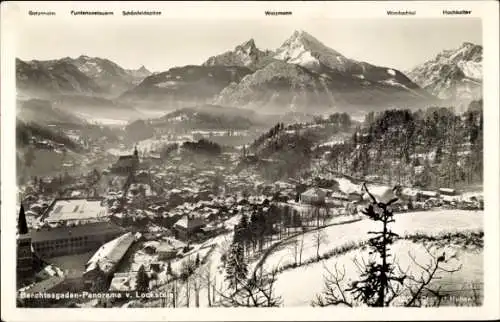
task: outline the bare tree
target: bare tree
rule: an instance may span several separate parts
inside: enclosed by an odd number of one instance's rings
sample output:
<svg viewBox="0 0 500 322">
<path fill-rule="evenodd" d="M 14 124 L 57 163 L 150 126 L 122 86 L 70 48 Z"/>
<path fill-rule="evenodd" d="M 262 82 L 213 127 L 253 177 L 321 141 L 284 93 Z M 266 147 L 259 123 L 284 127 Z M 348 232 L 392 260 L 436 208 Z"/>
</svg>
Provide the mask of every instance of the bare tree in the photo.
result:
<svg viewBox="0 0 500 322">
<path fill-rule="evenodd" d="M 172 282 L 172 286 L 171 290 L 172 294 L 172 306 L 175 307 L 173 308 L 178 307 L 178 290 L 177 279 L 174 279 Z"/>
<path fill-rule="evenodd" d="M 216 303 L 216 288 L 217 282 L 216 275 L 214 275 L 214 277 L 212 287 L 212 304 L 215 303 Z"/>
<path fill-rule="evenodd" d="M 302 263 L 302 257 L 304 246 L 304 234 L 306 230 L 305 227 L 302 227 L 302 233 L 300 237 L 301 237 L 300 245 L 299 250 L 299 265 L 303 264 Z"/>
<path fill-rule="evenodd" d="M 195 307 L 199 307 L 200 305 L 200 296 L 199 298 L 200 291 L 202 287 L 202 279 L 203 277 L 201 272 L 200 271 L 196 271 L 193 273 L 191 278 L 194 292 L 195 300 Z"/>
<path fill-rule="evenodd" d="M 407 253 L 413 263 L 421 270 L 420 274 L 410 273 L 406 271 L 404 275 L 407 281 L 404 285 L 405 287 L 395 295 L 401 295 L 406 290 L 409 294 L 409 299 L 403 305 L 408 307 L 415 306 L 421 306 L 422 302 L 422 297 L 425 296 L 426 298 L 433 297 L 439 301 L 434 306 L 440 306 L 443 296 L 441 287 L 432 285 L 432 282 L 441 278 L 440 273 L 453 273 L 459 271 L 463 265 L 457 264 L 450 268 L 452 261 L 456 259 L 456 255 L 447 256 L 444 251 L 440 256 L 433 253 L 429 247 L 424 246 L 425 249 L 430 258 L 430 262 L 425 265 L 420 264 L 416 259 L 414 255 L 409 252 Z M 398 265 L 399 270 L 402 271 L 400 266 Z"/>
<path fill-rule="evenodd" d="M 186 303 L 186 307 L 189 307 L 190 303 L 191 287 L 190 281 L 191 283 L 191 276 L 194 271 L 193 261 L 189 257 L 186 261 L 182 262 L 182 266 L 180 276 L 181 280 L 184 282 L 185 292 Z"/>
<path fill-rule="evenodd" d="M 235 290 L 230 289 L 229 293 L 220 291 L 218 292 L 221 299 L 219 304 L 223 306 L 230 307 L 279 307 L 282 303 L 282 298 L 274 293 L 274 286 L 277 279 L 277 272 L 275 269 L 270 273 L 264 272 L 261 268 L 258 272 L 254 272 L 250 278 L 246 279 L 239 279 L 238 283 L 239 288 Z"/>
<path fill-rule="evenodd" d="M 205 283 L 201 286 L 207 289 L 207 302 L 209 307 L 212 306 L 211 289 L 212 291 L 214 281 L 212 277 L 212 267 L 211 269 L 212 261 L 208 259 L 204 266 L 200 267 L 199 270 L 200 275 L 202 283 Z"/>
<path fill-rule="evenodd" d="M 294 259 L 294 264 L 297 265 L 297 261 L 299 253 L 299 243 L 297 239 L 293 239 L 292 242 L 292 248 L 290 250 Z"/>
<path fill-rule="evenodd" d="M 316 258 L 318 261 L 320 257 L 319 253 L 320 247 L 323 243 L 327 242 L 327 236 L 324 231 L 323 229 L 317 229 L 314 236 L 314 240 L 316 247 Z"/>
<path fill-rule="evenodd" d="M 318 294 L 313 302 L 313 306 L 321 306 L 319 307 L 334 305 L 339 305 L 341 304 L 350 307 L 354 305 L 347 298 L 344 282 L 345 274 L 345 266 L 341 272 L 338 268 L 336 263 L 334 267 L 335 271 L 331 272 L 323 263 L 324 269 L 328 273 L 324 275 L 324 290 L 322 294 Z"/>
</svg>

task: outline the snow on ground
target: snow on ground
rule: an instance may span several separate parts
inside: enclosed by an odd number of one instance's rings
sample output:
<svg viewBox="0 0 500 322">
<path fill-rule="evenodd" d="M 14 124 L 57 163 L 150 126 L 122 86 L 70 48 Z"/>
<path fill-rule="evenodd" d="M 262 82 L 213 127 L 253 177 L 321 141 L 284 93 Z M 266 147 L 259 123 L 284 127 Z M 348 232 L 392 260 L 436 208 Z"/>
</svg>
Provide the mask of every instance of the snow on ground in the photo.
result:
<svg viewBox="0 0 500 322">
<path fill-rule="evenodd" d="M 162 88 L 177 87 L 182 84 L 182 82 L 174 81 L 166 81 L 164 82 L 155 84 L 154 86 Z"/>
<path fill-rule="evenodd" d="M 396 74 L 396 72 L 392 69 L 387 69 L 387 73 L 393 76 L 397 75 Z"/>
<path fill-rule="evenodd" d="M 77 116 L 90 122 L 99 123 L 97 124 L 112 126 L 110 125 L 118 126 L 118 125 L 122 126 L 126 125 L 129 121 L 125 119 L 119 119 L 103 118 L 99 118 L 91 115 L 91 114 L 80 112 L 74 112 Z"/>
<path fill-rule="evenodd" d="M 468 230 L 483 230 L 483 211 L 451 210 L 437 210 L 435 211 L 403 213 L 394 215 L 396 222 L 390 225 L 391 230 L 402 236 L 406 234 L 424 233 L 427 235 L 434 235 L 444 232 L 448 232 Z M 352 242 L 357 243 L 368 239 L 368 231 L 378 230 L 380 224 L 368 219 L 364 219 L 357 222 L 332 226 L 322 229 L 322 233 L 325 241 L 320 244 L 320 248 L 319 255 L 323 254 L 333 249 L 347 244 Z M 266 258 L 263 268 L 271 269 L 295 262 L 293 256 L 291 249 L 292 242 L 291 241 Z M 304 234 L 304 247 L 302 257 L 302 261 L 316 257 L 316 242 L 318 233 L 313 230 Z M 296 239 L 301 243 L 301 235 Z"/>
<path fill-rule="evenodd" d="M 89 259 L 94 255 L 95 251 L 91 251 L 85 253 L 70 255 L 55 257 L 46 260 L 46 262 L 54 265 L 62 270 L 65 274 L 81 276 L 85 270 L 85 266 Z"/>
<path fill-rule="evenodd" d="M 335 177 L 334 180 L 335 180 L 339 183 L 339 187 L 340 191 L 346 194 L 348 194 L 354 192 L 361 193 L 362 191 L 362 185 L 353 183 L 350 179 L 339 177 Z M 367 186 L 370 192 L 377 194 L 379 192 L 385 191 L 388 187 L 387 185 L 383 185 L 370 183 Z"/>
<path fill-rule="evenodd" d="M 297 55 L 296 56 L 292 56 L 290 60 L 288 62 L 293 64 L 297 64 L 303 66 L 315 65 L 319 64 L 318 60 L 314 57 L 312 56 L 310 52 L 306 51 L 305 50 L 305 49 Z"/>
<path fill-rule="evenodd" d="M 322 143 L 319 145 L 320 147 L 329 146 L 331 147 L 332 146 L 344 143 L 344 139 L 340 139 L 340 138 L 338 139 L 329 141 Z"/>
<path fill-rule="evenodd" d="M 286 271 L 280 274 L 276 283 L 276 289 L 275 294 L 283 297 L 283 306 L 310 306 L 315 296 L 323 290 L 324 284 L 325 267 L 333 273 L 335 265 L 342 273 L 345 267 L 345 281 L 357 279 L 359 275 L 359 271 L 353 261 L 355 259 L 368 258 L 367 251 L 354 250 L 343 255 L 309 265 Z M 455 268 L 459 263 L 463 265 L 461 270 L 452 274 L 441 274 L 442 278 L 439 282 L 443 286 L 443 290 L 450 289 L 456 290 L 469 283 L 481 283 L 483 275 L 483 257 L 482 252 L 454 250 L 457 252 L 457 262 L 450 263 L 449 268 Z M 397 261 L 403 270 L 411 268 L 410 272 L 418 276 L 421 272 L 412 261 L 408 253 L 409 252 L 415 257 L 417 262 L 425 266 L 430 262 L 431 258 L 421 244 L 417 244 L 407 241 L 398 241 L 392 247 L 392 252 L 396 255 Z"/>
<path fill-rule="evenodd" d="M 339 184 L 339 188 L 343 193 L 348 194 L 354 192 L 358 192 L 361 190 L 361 186 L 357 184 L 352 183 L 351 180 L 344 178 L 335 178 L 335 179 Z"/>
<path fill-rule="evenodd" d="M 171 111 L 167 111 L 159 110 L 161 111 L 156 110 L 146 109 L 136 108 L 136 110 L 142 114 L 146 115 L 147 117 L 154 118 L 159 118 L 168 114 Z"/>
</svg>

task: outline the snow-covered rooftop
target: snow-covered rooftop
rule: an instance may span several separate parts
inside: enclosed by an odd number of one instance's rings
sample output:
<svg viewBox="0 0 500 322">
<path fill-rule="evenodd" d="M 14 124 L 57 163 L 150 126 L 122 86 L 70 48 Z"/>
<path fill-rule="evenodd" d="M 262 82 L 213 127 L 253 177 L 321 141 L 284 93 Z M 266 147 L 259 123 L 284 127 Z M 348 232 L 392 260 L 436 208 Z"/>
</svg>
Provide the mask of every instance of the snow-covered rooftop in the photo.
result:
<svg viewBox="0 0 500 322">
<path fill-rule="evenodd" d="M 45 220 L 50 223 L 53 223 L 61 221 L 86 220 L 91 219 L 99 219 L 107 216 L 106 207 L 102 206 L 100 200 L 76 199 L 71 199 L 67 200 L 58 200 L 53 206 L 48 216 Z"/>
<path fill-rule="evenodd" d="M 98 263 L 100 269 L 106 272 L 110 271 L 123 257 L 129 248 L 135 240 L 135 235 L 129 232 L 103 245 L 99 249 L 91 258 L 87 263 L 87 267 L 86 271 L 89 271 L 95 268 Z"/>
</svg>

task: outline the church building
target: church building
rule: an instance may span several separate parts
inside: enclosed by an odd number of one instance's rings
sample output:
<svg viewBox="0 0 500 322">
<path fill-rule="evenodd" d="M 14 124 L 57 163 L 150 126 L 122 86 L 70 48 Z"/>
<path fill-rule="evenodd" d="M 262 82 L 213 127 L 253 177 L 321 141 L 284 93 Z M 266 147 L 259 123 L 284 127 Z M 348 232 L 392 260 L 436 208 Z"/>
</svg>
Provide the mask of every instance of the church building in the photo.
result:
<svg viewBox="0 0 500 322">
<path fill-rule="evenodd" d="M 136 171 L 139 165 L 139 159 L 137 147 L 135 147 L 134 152 L 132 155 L 126 155 L 120 156 L 116 163 L 112 166 L 111 171 L 113 174 L 127 175 Z"/>
<path fill-rule="evenodd" d="M 16 240 L 17 242 L 17 264 L 16 268 L 17 274 L 17 278 L 18 282 L 31 278 L 33 274 L 34 269 L 33 268 L 34 260 L 31 241 L 31 236 L 28 230 L 24 209 L 24 208 L 21 204 L 18 221 L 18 232 Z"/>
</svg>

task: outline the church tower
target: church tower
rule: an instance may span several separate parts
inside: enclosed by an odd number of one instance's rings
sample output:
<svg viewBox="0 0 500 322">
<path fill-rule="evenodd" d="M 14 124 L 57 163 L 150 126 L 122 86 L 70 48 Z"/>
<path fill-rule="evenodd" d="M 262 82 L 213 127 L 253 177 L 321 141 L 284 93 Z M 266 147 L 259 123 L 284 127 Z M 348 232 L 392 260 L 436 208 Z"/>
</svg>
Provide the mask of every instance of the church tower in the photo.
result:
<svg viewBox="0 0 500 322">
<path fill-rule="evenodd" d="M 32 277 L 33 273 L 33 255 L 31 241 L 31 236 L 28 230 L 24 208 L 22 204 L 19 213 L 18 223 L 17 246 L 17 279 L 18 281 Z"/>
</svg>

